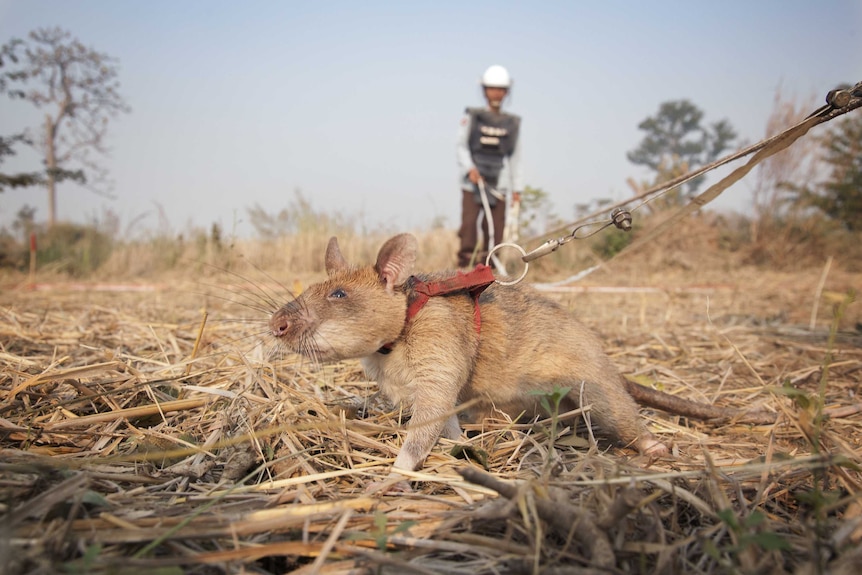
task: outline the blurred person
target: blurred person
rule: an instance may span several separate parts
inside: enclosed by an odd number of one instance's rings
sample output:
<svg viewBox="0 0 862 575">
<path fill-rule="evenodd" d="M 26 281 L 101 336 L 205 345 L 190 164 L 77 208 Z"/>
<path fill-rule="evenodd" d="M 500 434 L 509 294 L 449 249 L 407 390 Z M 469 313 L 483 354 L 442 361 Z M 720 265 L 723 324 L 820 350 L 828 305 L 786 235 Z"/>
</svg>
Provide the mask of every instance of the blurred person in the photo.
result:
<svg viewBox="0 0 862 575">
<path fill-rule="evenodd" d="M 457 143 L 457 157 L 460 170 L 462 195 L 462 220 L 459 232 L 460 246 L 457 254 L 459 267 L 467 267 L 476 262 L 484 263 L 490 246 L 502 243 L 506 218 L 507 195 L 511 192 L 514 199 L 519 198 L 523 188 L 518 140 L 520 128 L 520 116 L 502 112 L 502 104 L 511 91 L 512 80 L 506 68 L 493 64 L 482 75 L 481 84 L 487 107 L 477 108 L 467 108 L 460 124 Z M 493 227 L 493 245 L 489 240 L 489 216 Z M 482 238 L 478 238 L 481 219 Z M 477 243 L 481 240 L 481 244 L 477 250 Z"/>
</svg>

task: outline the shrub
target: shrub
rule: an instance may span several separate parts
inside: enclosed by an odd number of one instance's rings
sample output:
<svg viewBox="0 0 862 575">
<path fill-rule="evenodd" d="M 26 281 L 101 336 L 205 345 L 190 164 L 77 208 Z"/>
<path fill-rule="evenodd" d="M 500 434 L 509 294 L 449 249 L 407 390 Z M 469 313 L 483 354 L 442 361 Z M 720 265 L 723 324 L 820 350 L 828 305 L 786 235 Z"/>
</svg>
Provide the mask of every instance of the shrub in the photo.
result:
<svg viewBox="0 0 862 575">
<path fill-rule="evenodd" d="M 90 274 L 109 258 L 113 247 L 113 242 L 110 237 L 93 226 L 68 223 L 59 223 L 46 230 L 37 233 L 37 264 L 41 266 L 49 266 L 55 270 L 68 274 L 73 277 L 82 277 Z"/>
</svg>

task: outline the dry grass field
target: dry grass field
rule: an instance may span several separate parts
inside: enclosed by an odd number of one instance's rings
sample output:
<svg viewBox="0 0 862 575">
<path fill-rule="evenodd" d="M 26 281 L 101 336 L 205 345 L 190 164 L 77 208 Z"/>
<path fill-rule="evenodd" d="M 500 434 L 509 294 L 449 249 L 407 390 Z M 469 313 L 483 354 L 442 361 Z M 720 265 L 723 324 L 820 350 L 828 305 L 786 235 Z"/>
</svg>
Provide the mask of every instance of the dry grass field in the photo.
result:
<svg viewBox="0 0 862 575">
<path fill-rule="evenodd" d="M 368 485 L 385 477 L 404 437 L 403 414 L 385 405 L 365 402 L 375 389 L 355 361 L 319 366 L 273 350 L 264 333 L 266 315 L 293 290 L 318 277 L 320 272 L 266 264 L 269 273 L 236 264 L 232 272 L 206 270 L 153 280 L 109 284 L 110 277 L 76 284 L 56 277 L 28 290 L 25 277 L 4 280 L 0 302 L 0 573 L 324 573 L 543 573 L 859 573 L 862 569 L 862 311 L 847 293 L 862 288 L 862 274 L 822 261 L 792 272 L 771 271 L 685 249 L 624 259 L 576 284 L 540 285 L 599 333 L 622 372 L 639 383 L 702 402 L 774 411 L 775 424 L 705 423 L 647 409 L 642 412 L 653 432 L 672 447 L 672 458 L 651 461 L 587 434 L 581 416 L 560 417 L 554 438 L 550 419 L 533 423 L 487 422 L 455 442 L 441 440 L 414 480 L 412 493 L 367 494 Z M 379 243 L 346 254 L 349 259 L 370 259 Z M 525 281 L 539 283 L 549 279 L 533 272 Z"/>
</svg>

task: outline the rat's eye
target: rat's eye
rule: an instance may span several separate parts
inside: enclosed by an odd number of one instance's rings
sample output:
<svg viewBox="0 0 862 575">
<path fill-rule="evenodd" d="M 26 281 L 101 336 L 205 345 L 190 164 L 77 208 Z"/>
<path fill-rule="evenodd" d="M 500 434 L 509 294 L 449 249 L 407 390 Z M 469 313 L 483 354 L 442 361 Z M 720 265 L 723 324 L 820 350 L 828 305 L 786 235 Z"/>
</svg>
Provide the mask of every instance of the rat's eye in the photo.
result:
<svg viewBox="0 0 862 575">
<path fill-rule="evenodd" d="M 338 299 L 345 298 L 347 297 L 347 293 L 341 288 L 336 288 L 329 296 L 330 298 L 334 298 Z"/>
</svg>

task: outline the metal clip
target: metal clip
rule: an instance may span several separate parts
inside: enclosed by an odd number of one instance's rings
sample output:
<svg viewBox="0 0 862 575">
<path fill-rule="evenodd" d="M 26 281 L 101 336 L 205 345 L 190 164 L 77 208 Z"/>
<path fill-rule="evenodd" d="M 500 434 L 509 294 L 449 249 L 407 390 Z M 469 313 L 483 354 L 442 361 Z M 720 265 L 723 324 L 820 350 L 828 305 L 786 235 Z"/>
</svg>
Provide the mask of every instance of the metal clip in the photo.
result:
<svg viewBox="0 0 862 575">
<path fill-rule="evenodd" d="M 523 262 L 528 263 L 553 252 L 565 243 L 563 238 L 559 238 L 557 239 L 552 239 L 548 240 L 543 244 L 528 253 L 521 258 Z"/>
<path fill-rule="evenodd" d="M 521 258 L 523 262 L 528 263 L 556 251 L 559 247 L 576 239 L 585 239 L 591 237 L 612 224 L 618 228 L 627 232 L 632 229 L 632 216 L 630 212 L 621 208 L 617 208 L 612 211 L 610 221 L 606 220 L 600 221 L 587 222 L 576 228 L 568 235 L 554 239 L 550 239 Z M 589 228 L 596 225 L 600 226 L 588 233 L 579 236 L 578 232 L 585 228 Z"/>
<path fill-rule="evenodd" d="M 848 90 L 842 89 L 835 89 L 828 92 L 826 98 L 826 103 L 834 108 L 842 108 L 848 105 L 853 95 Z"/>
<path fill-rule="evenodd" d="M 632 216 L 630 212 L 621 208 L 615 208 L 611 214 L 611 218 L 614 224 L 617 228 L 627 232 L 631 231 L 632 227 Z"/>
</svg>

